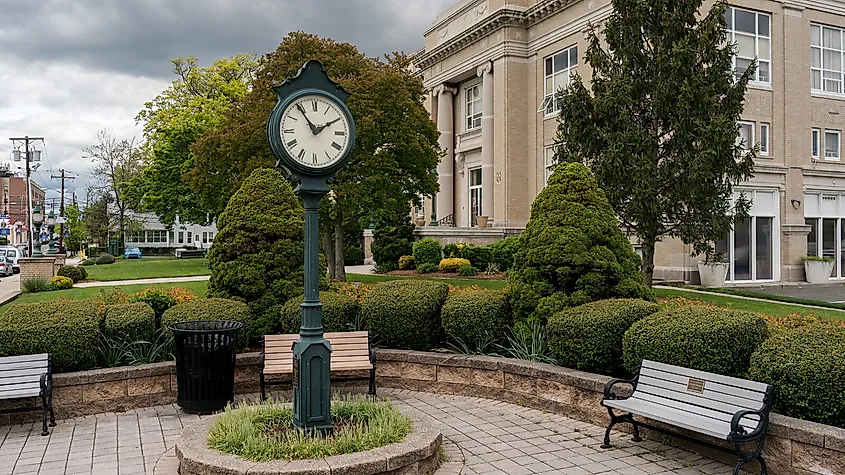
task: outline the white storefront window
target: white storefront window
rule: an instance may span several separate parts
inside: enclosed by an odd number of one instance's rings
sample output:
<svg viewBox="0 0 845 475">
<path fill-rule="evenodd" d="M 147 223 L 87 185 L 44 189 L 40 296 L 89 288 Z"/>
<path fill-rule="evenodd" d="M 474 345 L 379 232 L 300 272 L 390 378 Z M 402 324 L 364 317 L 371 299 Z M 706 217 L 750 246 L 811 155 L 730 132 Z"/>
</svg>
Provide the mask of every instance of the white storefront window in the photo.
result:
<svg viewBox="0 0 845 475">
<path fill-rule="evenodd" d="M 838 279 L 845 278 L 845 228 L 845 194 L 818 192 L 816 193 L 806 193 L 804 199 L 804 205 L 805 223 L 811 227 L 807 240 L 807 255 L 828 257 L 834 260 L 836 264 L 831 274 L 831 278 Z"/>
<path fill-rule="evenodd" d="M 730 264 L 728 280 L 732 282 L 755 281 L 776 281 L 780 279 L 779 270 L 779 199 L 777 190 L 744 190 L 745 195 L 752 203 L 749 217 L 736 225 L 726 238 L 716 243 L 716 252 L 723 254 Z"/>
</svg>

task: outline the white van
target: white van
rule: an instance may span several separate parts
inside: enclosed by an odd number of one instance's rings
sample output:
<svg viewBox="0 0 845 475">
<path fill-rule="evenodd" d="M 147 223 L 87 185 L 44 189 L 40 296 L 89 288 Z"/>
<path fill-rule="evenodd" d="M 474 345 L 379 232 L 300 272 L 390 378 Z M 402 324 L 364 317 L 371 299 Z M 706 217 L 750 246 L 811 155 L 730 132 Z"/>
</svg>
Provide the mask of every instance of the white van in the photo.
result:
<svg viewBox="0 0 845 475">
<path fill-rule="evenodd" d="M 19 273 L 20 271 L 19 262 L 18 262 L 21 257 L 23 257 L 21 250 L 15 247 L 11 246 L 0 247 L 0 257 L 4 257 L 6 261 L 11 261 L 12 265 L 13 273 Z"/>
</svg>

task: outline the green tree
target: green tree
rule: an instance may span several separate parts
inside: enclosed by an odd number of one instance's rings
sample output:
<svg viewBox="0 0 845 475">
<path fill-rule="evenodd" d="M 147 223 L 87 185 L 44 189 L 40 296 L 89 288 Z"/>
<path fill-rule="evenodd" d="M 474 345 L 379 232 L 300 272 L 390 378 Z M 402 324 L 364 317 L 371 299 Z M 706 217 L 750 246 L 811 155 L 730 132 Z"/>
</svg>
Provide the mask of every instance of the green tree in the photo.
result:
<svg viewBox="0 0 845 475">
<path fill-rule="evenodd" d="M 105 247 L 108 243 L 108 238 L 112 225 L 109 212 L 110 195 L 98 192 L 94 189 L 88 189 L 89 203 L 84 210 L 82 222 L 83 233 L 85 238 L 89 244 L 97 244 Z"/>
<path fill-rule="evenodd" d="M 561 107 L 556 156 L 559 162 L 582 161 L 591 168 L 624 227 L 639 238 L 643 246 L 643 271 L 649 286 L 653 278 L 655 244 L 670 236 L 693 246 L 694 254 L 712 254 L 712 242 L 724 237 L 734 223 L 748 215 L 749 203 L 745 197 L 732 201 L 735 185 L 753 175 L 754 144 L 737 144 L 739 118 L 743 108 L 747 83 L 754 73 L 756 65 L 734 74 L 732 62 L 735 47 L 726 41 L 725 3 L 717 3 L 704 15 L 699 15 L 703 0 L 612 0 L 613 13 L 606 23 L 603 43 L 593 27 L 589 34 L 589 44 L 585 57 L 593 72 L 590 91 L 576 75 L 570 87 L 558 97 Z"/>
<path fill-rule="evenodd" d="M 76 204 L 72 204 L 65 207 L 65 213 L 66 221 L 64 225 L 69 232 L 69 236 L 64 237 L 63 245 L 69 250 L 74 251 L 79 251 L 84 234 L 84 227 L 80 210 Z"/>
<path fill-rule="evenodd" d="M 509 272 L 509 296 L 517 321 L 533 316 L 543 319 L 564 308 L 609 298 L 653 298 L 643 281 L 643 276 L 639 269 L 640 260 L 627 239 L 618 226 L 613 210 L 589 170 L 583 165 L 575 163 L 560 164 L 532 205 L 531 216 L 521 237 L 522 245 L 514 260 L 514 265 Z"/>
<path fill-rule="evenodd" d="M 409 202 L 418 202 L 421 195 L 432 195 L 438 188 L 435 170 L 439 159 L 438 132 L 423 105 L 425 93 L 421 80 L 410 73 L 409 58 L 401 54 L 390 55 L 383 60 L 368 58 L 351 45 L 301 32 L 293 32 L 284 39 L 277 49 L 264 57 L 250 93 L 229 112 L 222 126 L 203 135 L 194 146 L 195 162 L 189 177 L 205 208 L 215 215 L 242 180 L 254 169 L 275 165 L 265 136 L 267 119 L 277 100 L 272 88 L 295 74 L 308 59 L 319 59 L 331 77 L 342 84 L 353 95 L 347 103 L 356 121 L 357 137 L 355 149 L 346 167 L 338 173 L 337 180 L 331 184 L 332 193 L 322 204 L 322 239 L 333 279 L 345 280 L 343 247 L 345 228 L 377 210 L 388 208 L 393 211 L 399 207 L 407 211 Z"/>
<path fill-rule="evenodd" d="M 219 230 L 209 254 L 210 277 L 208 296 L 244 301 L 249 307 L 251 316 L 250 327 L 245 330 L 248 338 L 252 339 L 271 332 L 279 325 L 281 306 L 293 297 L 301 295 L 304 282 L 304 214 L 302 206 L 282 174 L 274 169 L 265 168 L 254 171 L 230 199 L 218 222 Z"/>
<path fill-rule="evenodd" d="M 190 147 L 205 131 L 218 127 L 233 104 L 243 98 L 249 90 L 257 65 L 257 59 L 253 55 L 242 54 L 235 57 L 217 60 L 209 68 L 196 65 L 197 59 L 192 57 L 172 59 L 173 71 L 177 77 L 168 88 L 147 104 L 135 119 L 144 126 L 144 135 L 152 150 L 150 160 L 141 175 L 132 181 L 131 192 L 137 207 L 155 213 L 165 226 L 172 227 L 178 215 L 185 222 L 204 223 L 208 221 L 207 210 L 202 207 L 201 202 L 185 179 L 185 174 L 192 169 L 194 160 Z"/>
</svg>

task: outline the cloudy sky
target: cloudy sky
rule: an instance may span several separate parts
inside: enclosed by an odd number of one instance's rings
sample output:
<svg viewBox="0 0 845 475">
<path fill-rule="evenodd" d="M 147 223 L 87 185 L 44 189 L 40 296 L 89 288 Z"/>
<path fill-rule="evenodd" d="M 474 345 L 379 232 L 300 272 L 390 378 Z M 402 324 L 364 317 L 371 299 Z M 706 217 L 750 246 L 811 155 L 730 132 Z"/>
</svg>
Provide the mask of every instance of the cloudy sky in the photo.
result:
<svg viewBox="0 0 845 475">
<path fill-rule="evenodd" d="M 260 54 L 274 50 L 289 31 L 301 30 L 356 44 L 365 54 L 378 55 L 396 50 L 412 52 L 423 48 L 422 35 L 439 13 L 458 0 L 0 0 L 3 21 L 0 25 L 0 164 L 11 162 L 12 142 L 7 138 L 27 135 L 45 137 L 41 166 L 33 176 L 36 182 L 48 188 L 48 197 L 58 196 L 59 181 L 49 178 L 63 168 L 80 177 L 67 185 L 81 196 L 90 180 L 90 161 L 83 158 L 82 148 L 93 143 L 97 130 L 110 127 L 118 138 L 141 137 L 133 119 L 144 104 L 172 82 L 169 59 L 180 56 L 195 56 L 205 65 L 218 58 L 245 52 Z M 13 170 L 22 163 L 12 163 Z"/>
</svg>

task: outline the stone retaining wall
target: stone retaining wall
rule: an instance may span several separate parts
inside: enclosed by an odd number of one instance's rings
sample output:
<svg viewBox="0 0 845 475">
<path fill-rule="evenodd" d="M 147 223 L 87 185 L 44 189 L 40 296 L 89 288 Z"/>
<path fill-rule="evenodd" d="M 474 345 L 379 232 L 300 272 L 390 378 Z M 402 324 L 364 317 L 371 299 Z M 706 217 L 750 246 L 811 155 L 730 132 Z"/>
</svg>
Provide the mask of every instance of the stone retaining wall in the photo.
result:
<svg viewBox="0 0 845 475">
<path fill-rule="evenodd" d="M 600 405 L 605 384 L 611 378 L 550 365 L 502 358 L 391 350 L 379 350 L 377 370 L 378 386 L 494 399 L 557 413 L 576 419 L 602 426 L 608 423 L 608 413 Z M 60 374 L 54 376 L 54 403 L 56 415 L 60 419 L 98 413 L 123 411 L 160 404 L 170 404 L 176 402 L 176 379 L 174 362 L 134 367 L 129 367 Z M 766 445 L 766 455 L 772 475 L 845 474 L 845 430 L 833 427 L 773 414 Z M 258 354 L 237 355 L 236 391 L 241 394 L 258 392 Z M 39 420 L 39 411 L 0 416 L 0 424 Z M 0 402 L 0 407 L 34 407 L 35 398 Z M 734 460 L 695 445 L 692 450 L 730 462 Z"/>
</svg>

